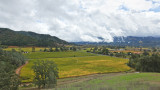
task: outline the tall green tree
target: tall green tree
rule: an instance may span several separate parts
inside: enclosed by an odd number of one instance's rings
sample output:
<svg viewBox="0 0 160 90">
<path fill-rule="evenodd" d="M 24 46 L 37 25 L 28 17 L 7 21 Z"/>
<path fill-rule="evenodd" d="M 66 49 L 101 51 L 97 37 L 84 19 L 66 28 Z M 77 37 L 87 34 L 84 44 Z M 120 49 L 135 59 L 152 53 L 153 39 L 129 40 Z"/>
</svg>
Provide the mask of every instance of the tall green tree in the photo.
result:
<svg viewBox="0 0 160 90">
<path fill-rule="evenodd" d="M 60 47 L 60 51 L 64 52 L 62 51 L 64 51 L 64 47 Z"/>
<path fill-rule="evenodd" d="M 32 52 L 35 52 L 35 47 L 32 47 Z"/>
<path fill-rule="evenodd" d="M 37 87 L 40 88 L 44 88 L 55 87 L 57 82 L 57 80 L 56 80 L 58 77 L 58 70 L 57 66 L 53 61 L 45 60 L 39 60 L 41 61 L 34 62 L 34 63 L 33 67 L 32 67 L 35 74 L 34 81 L 35 85 L 39 86 Z"/>
<path fill-rule="evenodd" d="M 49 49 L 49 52 L 53 52 L 53 50 L 51 46 Z"/>
<path fill-rule="evenodd" d="M 57 46 L 55 49 L 56 52 L 59 52 L 59 50 Z"/>
<path fill-rule="evenodd" d="M 97 45 L 93 50 L 93 53 L 95 53 L 98 49 Z"/>
<path fill-rule="evenodd" d="M 105 48 L 104 49 L 103 47 L 102 54 L 107 55 L 109 54 L 109 50 Z"/>
<path fill-rule="evenodd" d="M 143 53 L 144 56 L 148 56 L 149 54 L 150 53 L 145 50 Z"/>
<path fill-rule="evenodd" d="M 74 51 L 78 50 L 77 49 L 74 45 L 73 50 Z"/>
</svg>

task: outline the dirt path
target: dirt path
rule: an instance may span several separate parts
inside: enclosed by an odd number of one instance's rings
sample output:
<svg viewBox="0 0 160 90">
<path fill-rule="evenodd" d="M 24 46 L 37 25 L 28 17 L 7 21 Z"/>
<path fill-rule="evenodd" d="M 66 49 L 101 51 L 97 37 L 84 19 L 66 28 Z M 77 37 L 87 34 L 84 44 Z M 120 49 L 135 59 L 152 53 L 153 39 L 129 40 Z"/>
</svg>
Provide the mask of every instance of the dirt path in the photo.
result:
<svg viewBox="0 0 160 90">
<path fill-rule="evenodd" d="M 20 72 L 23 67 L 27 64 L 28 64 L 28 61 L 26 61 L 24 65 L 21 66 L 16 69 L 16 74 L 19 75 L 20 75 Z"/>
</svg>

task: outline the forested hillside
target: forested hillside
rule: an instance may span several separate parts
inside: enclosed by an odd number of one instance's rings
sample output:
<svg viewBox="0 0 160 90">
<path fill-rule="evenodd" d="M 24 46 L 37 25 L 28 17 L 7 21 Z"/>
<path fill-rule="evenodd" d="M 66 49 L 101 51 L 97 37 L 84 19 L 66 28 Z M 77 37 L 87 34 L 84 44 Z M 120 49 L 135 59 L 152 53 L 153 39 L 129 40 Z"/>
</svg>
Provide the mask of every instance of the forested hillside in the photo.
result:
<svg viewBox="0 0 160 90">
<path fill-rule="evenodd" d="M 52 36 L 45 34 L 39 34 L 32 32 L 18 31 L 14 31 L 10 29 L 4 28 L 0 28 L 0 41 L 2 45 L 17 46 L 46 46 L 44 47 L 49 46 L 56 46 L 62 44 L 60 45 L 68 44 L 69 44 L 69 43 L 54 36 Z"/>
</svg>

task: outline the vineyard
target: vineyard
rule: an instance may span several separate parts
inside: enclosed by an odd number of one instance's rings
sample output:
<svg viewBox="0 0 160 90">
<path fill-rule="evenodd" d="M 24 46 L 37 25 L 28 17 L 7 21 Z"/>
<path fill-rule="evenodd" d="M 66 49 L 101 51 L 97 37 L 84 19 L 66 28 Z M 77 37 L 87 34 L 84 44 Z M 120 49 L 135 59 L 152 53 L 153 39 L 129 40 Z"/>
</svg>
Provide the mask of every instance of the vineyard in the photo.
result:
<svg viewBox="0 0 160 90">
<path fill-rule="evenodd" d="M 37 52 L 36 53 L 33 53 L 31 53 L 27 55 L 26 56 L 30 57 L 28 58 L 32 58 L 26 66 L 22 68 L 20 76 L 21 76 L 22 80 L 22 82 L 32 82 L 34 74 L 31 68 L 34 62 L 34 61 L 41 60 L 51 60 L 56 61 L 54 62 L 58 65 L 59 71 L 59 78 L 63 78 L 79 76 L 92 74 L 99 73 L 104 73 L 117 72 L 121 72 L 130 70 L 130 69 L 126 64 L 128 61 L 128 59 L 124 59 L 120 58 L 105 56 L 94 56 L 94 54 L 87 53 L 83 52 L 57 52 L 53 53 L 53 55 L 47 53 L 45 53 L 49 55 L 46 57 L 45 56 L 44 52 Z M 72 57 L 69 55 L 74 55 L 70 53 L 74 53 L 75 55 L 76 56 L 80 56 L 82 57 Z M 56 58 L 54 57 L 58 57 L 58 55 L 59 55 L 63 56 L 60 58 Z M 40 56 L 36 56 L 36 54 L 37 53 L 39 53 L 43 53 L 41 54 L 37 54 Z M 67 58 L 67 54 L 65 53 L 68 53 L 68 57 Z M 51 57 L 49 59 L 48 56 L 49 56 Z M 35 57 L 33 57 L 34 55 L 35 55 Z M 82 54 L 83 53 L 85 54 Z M 87 56 L 84 56 L 85 55 Z"/>
<path fill-rule="evenodd" d="M 57 58 L 72 57 L 76 57 L 91 56 L 98 56 L 96 54 L 88 53 L 80 51 L 75 52 L 71 51 L 66 51 L 68 52 L 32 52 L 24 54 L 27 58 L 31 59 L 35 59 L 50 58 Z"/>
</svg>

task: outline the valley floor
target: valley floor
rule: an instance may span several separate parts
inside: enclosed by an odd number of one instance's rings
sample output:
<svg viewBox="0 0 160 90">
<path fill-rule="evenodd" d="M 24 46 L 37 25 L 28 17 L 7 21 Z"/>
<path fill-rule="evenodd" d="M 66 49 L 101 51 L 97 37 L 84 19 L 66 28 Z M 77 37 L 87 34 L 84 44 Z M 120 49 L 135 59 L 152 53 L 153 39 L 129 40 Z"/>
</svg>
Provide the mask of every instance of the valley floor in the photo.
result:
<svg viewBox="0 0 160 90">
<path fill-rule="evenodd" d="M 122 72 L 120 73 L 116 73 L 100 74 L 96 74 L 84 76 L 76 77 L 72 78 L 58 79 L 58 84 L 56 88 L 57 89 L 44 89 L 47 90 L 160 90 L 160 73 L 141 73 L 137 72 L 129 73 Z M 29 88 L 27 89 L 22 89 L 25 90 L 36 90 L 36 88 Z"/>
</svg>

